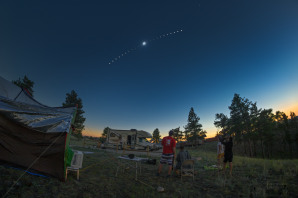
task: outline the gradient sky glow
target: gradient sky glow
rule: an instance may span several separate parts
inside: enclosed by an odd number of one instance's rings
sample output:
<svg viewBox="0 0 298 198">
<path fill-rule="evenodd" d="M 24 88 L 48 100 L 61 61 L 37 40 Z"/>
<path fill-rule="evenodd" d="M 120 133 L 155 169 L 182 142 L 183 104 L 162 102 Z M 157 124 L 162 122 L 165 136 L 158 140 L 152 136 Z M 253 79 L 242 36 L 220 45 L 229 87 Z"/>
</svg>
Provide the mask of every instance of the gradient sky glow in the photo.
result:
<svg viewBox="0 0 298 198">
<path fill-rule="evenodd" d="M 271 108 L 275 111 L 279 110 L 289 114 L 291 110 L 298 114 L 298 91 L 297 87 L 298 61 L 298 1 L 292 0 L 282 1 L 278 0 L 224 1 L 119 1 L 0 1 L 0 76 L 10 81 L 27 76 L 35 82 L 34 89 L 35 99 L 49 106 L 61 106 L 70 90 L 75 90 L 83 101 L 86 120 L 85 124 L 93 131 L 85 131 L 85 135 L 99 135 L 105 127 L 120 129 L 134 129 L 145 130 L 151 133 L 158 127 L 164 137 L 170 129 L 186 125 L 189 109 L 193 107 L 209 137 L 215 136 L 216 130 L 213 124 L 216 113 L 230 114 L 228 108 L 235 93 L 257 103 L 259 108 Z M 136 46 L 140 47 L 109 65 L 112 59 Z M 178 30 L 184 31 L 151 42 L 148 40 Z"/>
</svg>

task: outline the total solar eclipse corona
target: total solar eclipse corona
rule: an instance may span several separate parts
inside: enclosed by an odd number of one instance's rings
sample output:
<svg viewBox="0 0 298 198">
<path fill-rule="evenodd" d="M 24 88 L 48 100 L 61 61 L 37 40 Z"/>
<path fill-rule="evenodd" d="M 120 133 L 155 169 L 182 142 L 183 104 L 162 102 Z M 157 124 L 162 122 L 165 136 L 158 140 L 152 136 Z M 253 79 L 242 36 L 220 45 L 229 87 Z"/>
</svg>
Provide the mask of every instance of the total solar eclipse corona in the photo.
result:
<svg viewBox="0 0 298 198">
<path fill-rule="evenodd" d="M 178 31 L 176 31 L 161 35 L 158 37 L 153 38 L 149 40 L 149 42 L 153 42 L 154 41 L 162 38 L 162 37 L 174 35 L 175 33 L 182 32 L 182 30 Z M 135 48 L 135 50 L 141 46 L 137 46 L 132 48 L 131 48 L 129 52 L 129 50 L 125 52 L 118 56 L 110 62 L 109 63 L 109 64 L 113 63 L 125 55 L 131 51 L 133 51 Z M 140 47 L 144 46 L 148 45 L 147 44 L 144 40 L 142 43 L 142 46 Z"/>
</svg>

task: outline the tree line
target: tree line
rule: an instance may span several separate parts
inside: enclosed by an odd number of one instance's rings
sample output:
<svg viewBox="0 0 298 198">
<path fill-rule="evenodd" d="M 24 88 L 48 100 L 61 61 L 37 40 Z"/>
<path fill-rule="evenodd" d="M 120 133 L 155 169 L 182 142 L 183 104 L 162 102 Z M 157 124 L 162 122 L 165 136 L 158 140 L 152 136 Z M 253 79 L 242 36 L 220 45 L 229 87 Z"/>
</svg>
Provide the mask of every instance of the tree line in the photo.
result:
<svg viewBox="0 0 298 198">
<path fill-rule="evenodd" d="M 292 158 L 297 155 L 298 141 L 298 118 L 294 112 L 290 112 L 290 117 L 283 112 L 277 111 L 274 113 L 272 109 L 263 109 L 257 107 L 257 102 L 253 103 L 246 98 L 242 98 L 239 94 L 235 94 L 232 101 L 231 105 L 228 107 L 230 111 L 230 116 L 225 115 L 222 113 L 216 113 L 215 118 L 214 125 L 222 130 L 218 133 L 221 135 L 228 134 L 232 136 L 236 145 L 243 145 L 244 153 L 249 155 L 251 157 L 259 157 L 271 159 L 282 158 Z"/>
<path fill-rule="evenodd" d="M 191 107 L 190 111 L 188 116 L 187 123 L 184 127 L 184 132 L 180 131 L 180 127 L 173 129 L 172 129 L 174 133 L 173 137 L 177 142 L 186 141 L 194 141 L 197 149 L 197 140 L 199 139 L 203 139 L 206 137 L 207 131 L 202 129 L 202 124 L 199 123 L 200 118 L 194 111 L 193 107 Z M 152 136 L 152 138 L 154 143 L 159 143 L 161 137 L 160 132 L 158 128 L 157 128 L 153 131 Z M 107 133 L 109 129 L 109 127 L 105 127 L 103 131 L 101 138 L 105 139 L 107 137 Z"/>
<path fill-rule="evenodd" d="M 206 137 L 207 131 L 202 129 L 202 127 L 203 127 L 201 123 L 199 123 L 200 118 L 194 111 L 193 107 L 192 106 L 190 110 L 188 115 L 187 124 L 182 128 L 184 128 L 184 132 L 180 130 L 180 126 L 176 128 L 172 129 L 174 133 L 173 137 L 178 143 L 182 141 L 188 141 L 195 142 L 195 146 L 197 149 L 197 142 L 199 139 L 203 139 Z M 158 143 L 161 137 L 158 129 L 159 128 L 155 129 L 152 135 L 155 143 Z"/>
</svg>

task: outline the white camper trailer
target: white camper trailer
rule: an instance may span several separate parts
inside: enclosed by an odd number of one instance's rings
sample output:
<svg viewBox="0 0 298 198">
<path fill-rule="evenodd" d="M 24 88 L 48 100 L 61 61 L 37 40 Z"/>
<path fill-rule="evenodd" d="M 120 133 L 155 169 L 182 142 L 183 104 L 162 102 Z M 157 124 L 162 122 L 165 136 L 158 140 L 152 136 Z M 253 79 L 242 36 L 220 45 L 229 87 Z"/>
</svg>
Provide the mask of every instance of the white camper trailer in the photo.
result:
<svg viewBox="0 0 298 198">
<path fill-rule="evenodd" d="M 151 143 L 146 139 L 148 138 L 152 138 L 152 135 L 148 132 L 142 130 L 130 129 L 132 130 L 127 130 L 109 129 L 108 133 L 107 134 L 106 143 L 103 145 L 107 148 L 116 148 L 118 142 L 118 150 L 124 149 L 122 148 L 127 145 L 127 148 L 138 150 L 147 150 L 149 145 L 149 150 L 155 150 L 158 148 L 154 145 L 156 144 Z"/>
</svg>

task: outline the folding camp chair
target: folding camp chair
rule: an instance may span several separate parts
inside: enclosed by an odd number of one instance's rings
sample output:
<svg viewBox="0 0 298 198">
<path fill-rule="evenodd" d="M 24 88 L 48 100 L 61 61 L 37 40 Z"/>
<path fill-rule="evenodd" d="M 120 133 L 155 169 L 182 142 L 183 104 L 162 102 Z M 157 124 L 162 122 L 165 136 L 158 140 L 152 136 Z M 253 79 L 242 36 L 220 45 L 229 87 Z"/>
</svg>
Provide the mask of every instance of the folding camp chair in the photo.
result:
<svg viewBox="0 0 298 198">
<path fill-rule="evenodd" d="M 182 162 L 180 173 L 182 174 L 180 174 L 181 176 L 181 180 L 182 182 L 182 177 L 185 176 L 192 176 L 193 178 L 193 182 L 194 180 L 194 160 L 189 159 L 184 161 L 183 160 L 183 164 Z"/>
<path fill-rule="evenodd" d="M 77 173 L 77 181 L 79 181 L 79 169 L 77 168 L 70 167 L 66 167 L 66 175 L 65 179 L 67 179 L 67 172 L 69 171 L 73 171 Z"/>
</svg>

